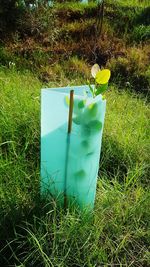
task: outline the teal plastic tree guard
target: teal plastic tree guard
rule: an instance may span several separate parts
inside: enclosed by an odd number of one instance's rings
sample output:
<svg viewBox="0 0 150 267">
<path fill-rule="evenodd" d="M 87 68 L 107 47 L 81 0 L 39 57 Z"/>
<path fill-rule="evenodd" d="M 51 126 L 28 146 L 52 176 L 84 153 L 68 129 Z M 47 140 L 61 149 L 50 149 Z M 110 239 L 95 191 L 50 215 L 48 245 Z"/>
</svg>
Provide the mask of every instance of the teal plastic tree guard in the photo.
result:
<svg viewBox="0 0 150 267">
<path fill-rule="evenodd" d="M 103 100 L 101 95 L 94 98 L 92 97 L 88 86 L 76 86 L 74 87 L 42 89 L 41 98 L 41 195 L 49 194 L 59 202 L 64 203 L 64 197 L 66 194 L 67 202 L 75 202 L 82 208 L 93 208 L 95 199 L 97 179 L 99 164 L 103 128 L 106 105 L 106 100 Z M 74 100 L 73 115 L 72 130 L 70 134 L 67 133 L 68 128 L 69 98 L 70 90 L 74 90 Z"/>
</svg>

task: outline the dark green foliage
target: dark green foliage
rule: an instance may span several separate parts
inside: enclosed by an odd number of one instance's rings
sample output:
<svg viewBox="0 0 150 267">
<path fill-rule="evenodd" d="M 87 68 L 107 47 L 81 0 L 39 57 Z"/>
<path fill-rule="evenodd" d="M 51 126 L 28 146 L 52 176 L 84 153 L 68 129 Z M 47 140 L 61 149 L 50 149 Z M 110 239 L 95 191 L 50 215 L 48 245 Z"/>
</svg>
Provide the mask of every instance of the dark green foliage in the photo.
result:
<svg viewBox="0 0 150 267">
<path fill-rule="evenodd" d="M 114 3 L 112 3 L 107 5 L 106 12 L 107 19 L 111 21 L 113 18 L 113 24 L 111 24 L 111 27 L 113 27 L 118 36 L 122 36 L 126 35 L 128 41 L 134 41 L 138 42 L 148 40 L 149 38 L 150 13 L 150 7 L 141 7 L 137 5 L 133 6 L 126 5 L 126 6 Z"/>
<path fill-rule="evenodd" d="M 9 62 L 13 61 L 14 58 L 13 55 L 12 55 L 6 51 L 4 47 L 2 46 L 0 46 L 0 64 L 4 66 L 8 66 L 7 67 L 9 66 Z"/>
<path fill-rule="evenodd" d="M 2 38 L 6 37 L 10 37 L 10 35 L 15 39 L 16 39 L 15 35 L 17 32 L 17 39 L 19 40 L 23 38 L 29 36 L 27 37 L 33 36 L 39 40 L 45 38 L 45 41 L 47 38 L 47 42 L 50 43 L 50 39 L 52 42 L 56 36 L 57 30 L 55 30 L 55 18 L 54 14 L 49 6 L 46 5 L 47 1 L 40 1 L 36 8 L 30 8 L 29 4 L 33 4 L 37 1 L 23 1 L 11 0 L 7 1 L 3 0 L 0 0 L 0 35 Z M 47 32 L 46 36 L 42 36 Z M 49 36 L 51 37 L 49 40 Z"/>
<path fill-rule="evenodd" d="M 0 37 L 3 36 L 3 37 L 8 35 L 8 33 L 13 32 L 16 30 L 16 25 L 18 20 L 22 17 L 23 13 L 23 7 L 21 4 L 21 0 L 20 1 L 18 0 L 0 0 Z"/>
<path fill-rule="evenodd" d="M 147 26 L 143 25 L 138 25 L 140 26 L 136 26 L 133 31 L 131 35 L 131 39 L 134 41 L 139 42 L 137 43 L 141 42 L 146 41 L 150 39 L 150 25 Z"/>
<path fill-rule="evenodd" d="M 119 36 L 129 31 L 131 31 L 134 25 L 134 21 L 137 16 L 138 13 L 139 15 L 140 10 L 141 9 L 136 7 L 122 6 L 114 3 L 112 4 L 107 5 L 106 11 L 106 15 L 108 18 L 108 19 L 112 21 L 113 19 L 113 23 L 111 25 Z"/>
<path fill-rule="evenodd" d="M 136 18 L 135 21 L 137 24 L 141 24 L 146 26 L 147 24 L 147 26 L 150 25 L 150 6 L 148 7 L 142 9 L 142 10 Z"/>
</svg>

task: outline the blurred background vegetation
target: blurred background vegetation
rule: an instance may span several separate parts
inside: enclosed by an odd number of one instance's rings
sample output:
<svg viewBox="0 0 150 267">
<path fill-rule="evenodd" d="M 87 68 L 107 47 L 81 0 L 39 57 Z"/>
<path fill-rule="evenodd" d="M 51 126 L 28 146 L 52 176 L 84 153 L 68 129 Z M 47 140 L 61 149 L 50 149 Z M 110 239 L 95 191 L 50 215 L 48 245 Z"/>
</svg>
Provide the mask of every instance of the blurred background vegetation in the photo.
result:
<svg viewBox="0 0 150 267">
<path fill-rule="evenodd" d="M 119 87 L 126 87 L 142 93 L 147 94 L 150 87 L 150 58 L 149 51 L 150 29 L 150 10 L 149 1 L 131 0 L 133 1 L 123 1 L 119 0 L 113 1 L 109 0 L 105 1 L 91 1 L 87 4 L 88 1 L 38 1 L 10 0 L 6 2 L 5 0 L 0 0 L 0 63 L 4 66 L 8 66 L 10 62 L 14 62 L 17 69 L 29 69 L 34 72 L 38 73 L 39 77 L 42 81 L 47 82 L 59 78 L 63 69 L 64 75 L 68 75 L 68 72 L 73 75 L 77 72 L 86 79 L 89 75 L 89 66 L 96 62 L 101 66 L 110 68 L 112 72 L 112 81 L 118 84 Z"/>
</svg>

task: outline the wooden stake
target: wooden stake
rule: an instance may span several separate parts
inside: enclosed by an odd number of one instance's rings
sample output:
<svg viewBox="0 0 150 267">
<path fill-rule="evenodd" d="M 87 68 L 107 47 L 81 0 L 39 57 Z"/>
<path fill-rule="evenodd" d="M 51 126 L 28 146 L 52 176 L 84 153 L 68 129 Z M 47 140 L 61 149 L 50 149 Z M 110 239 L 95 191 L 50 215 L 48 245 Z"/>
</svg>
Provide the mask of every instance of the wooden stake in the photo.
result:
<svg viewBox="0 0 150 267">
<path fill-rule="evenodd" d="M 73 107 L 74 94 L 74 90 L 71 90 L 70 93 L 70 100 L 69 111 L 68 126 L 68 134 L 72 133 L 71 132 L 72 126 L 72 121 Z"/>
<path fill-rule="evenodd" d="M 69 157 L 70 141 L 70 135 L 72 128 L 72 117 L 73 111 L 74 95 L 74 90 L 71 90 L 70 93 L 69 111 L 68 124 L 68 130 L 67 143 L 66 158 L 65 176 L 64 192 L 64 207 L 66 211 L 67 205 L 67 183 L 68 163 Z"/>
</svg>

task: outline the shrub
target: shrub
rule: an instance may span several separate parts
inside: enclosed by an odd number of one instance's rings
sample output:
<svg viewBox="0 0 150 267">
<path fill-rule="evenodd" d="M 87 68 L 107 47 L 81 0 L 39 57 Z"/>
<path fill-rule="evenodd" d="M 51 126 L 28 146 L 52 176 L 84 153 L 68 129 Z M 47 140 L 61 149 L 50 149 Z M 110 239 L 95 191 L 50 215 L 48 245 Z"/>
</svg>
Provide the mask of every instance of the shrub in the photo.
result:
<svg viewBox="0 0 150 267">
<path fill-rule="evenodd" d="M 141 25 L 136 27 L 135 27 L 133 32 L 131 36 L 131 39 L 134 41 L 138 42 L 145 41 L 150 39 L 150 24 L 149 26 Z"/>
<path fill-rule="evenodd" d="M 137 48 L 133 47 L 128 49 L 125 56 L 116 58 L 112 58 L 107 65 L 111 70 L 113 79 L 114 79 L 122 83 L 123 86 L 128 85 L 129 87 L 141 92 L 147 93 L 150 87 L 150 82 L 148 77 L 149 61 L 149 48 L 150 47 L 146 46 L 143 48 Z"/>
<path fill-rule="evenodd" d="M 42 35 L 45 34 L 51 38 L 48 38 L 52 41 L 54 41 L 54 40 L 57 35 L 58 28 L 56 26 L 56 16 L 52 8 L 43 6 L 42 5 L 37 8 L 33 10 L 28 10 L 26 9 L 25 15 L 25 19 L 20 18 L 18 21 L 18 30 L 21 36 L 21 37 L 28 36 L 33 36 L 39 38 L 37 39 L 41 38 L 42 39 L 46 37 Z"/>
<path fill-rule="evenodd" d="M 150 14 L 149 16 L 150 12 L 150 5 L 149 7 L 142 9 L 142 10 L 138 16 L 137 17 L 135 21 L 136 23 L 140 24 L 149 25 L 150 23 Z"/>
</svg>

